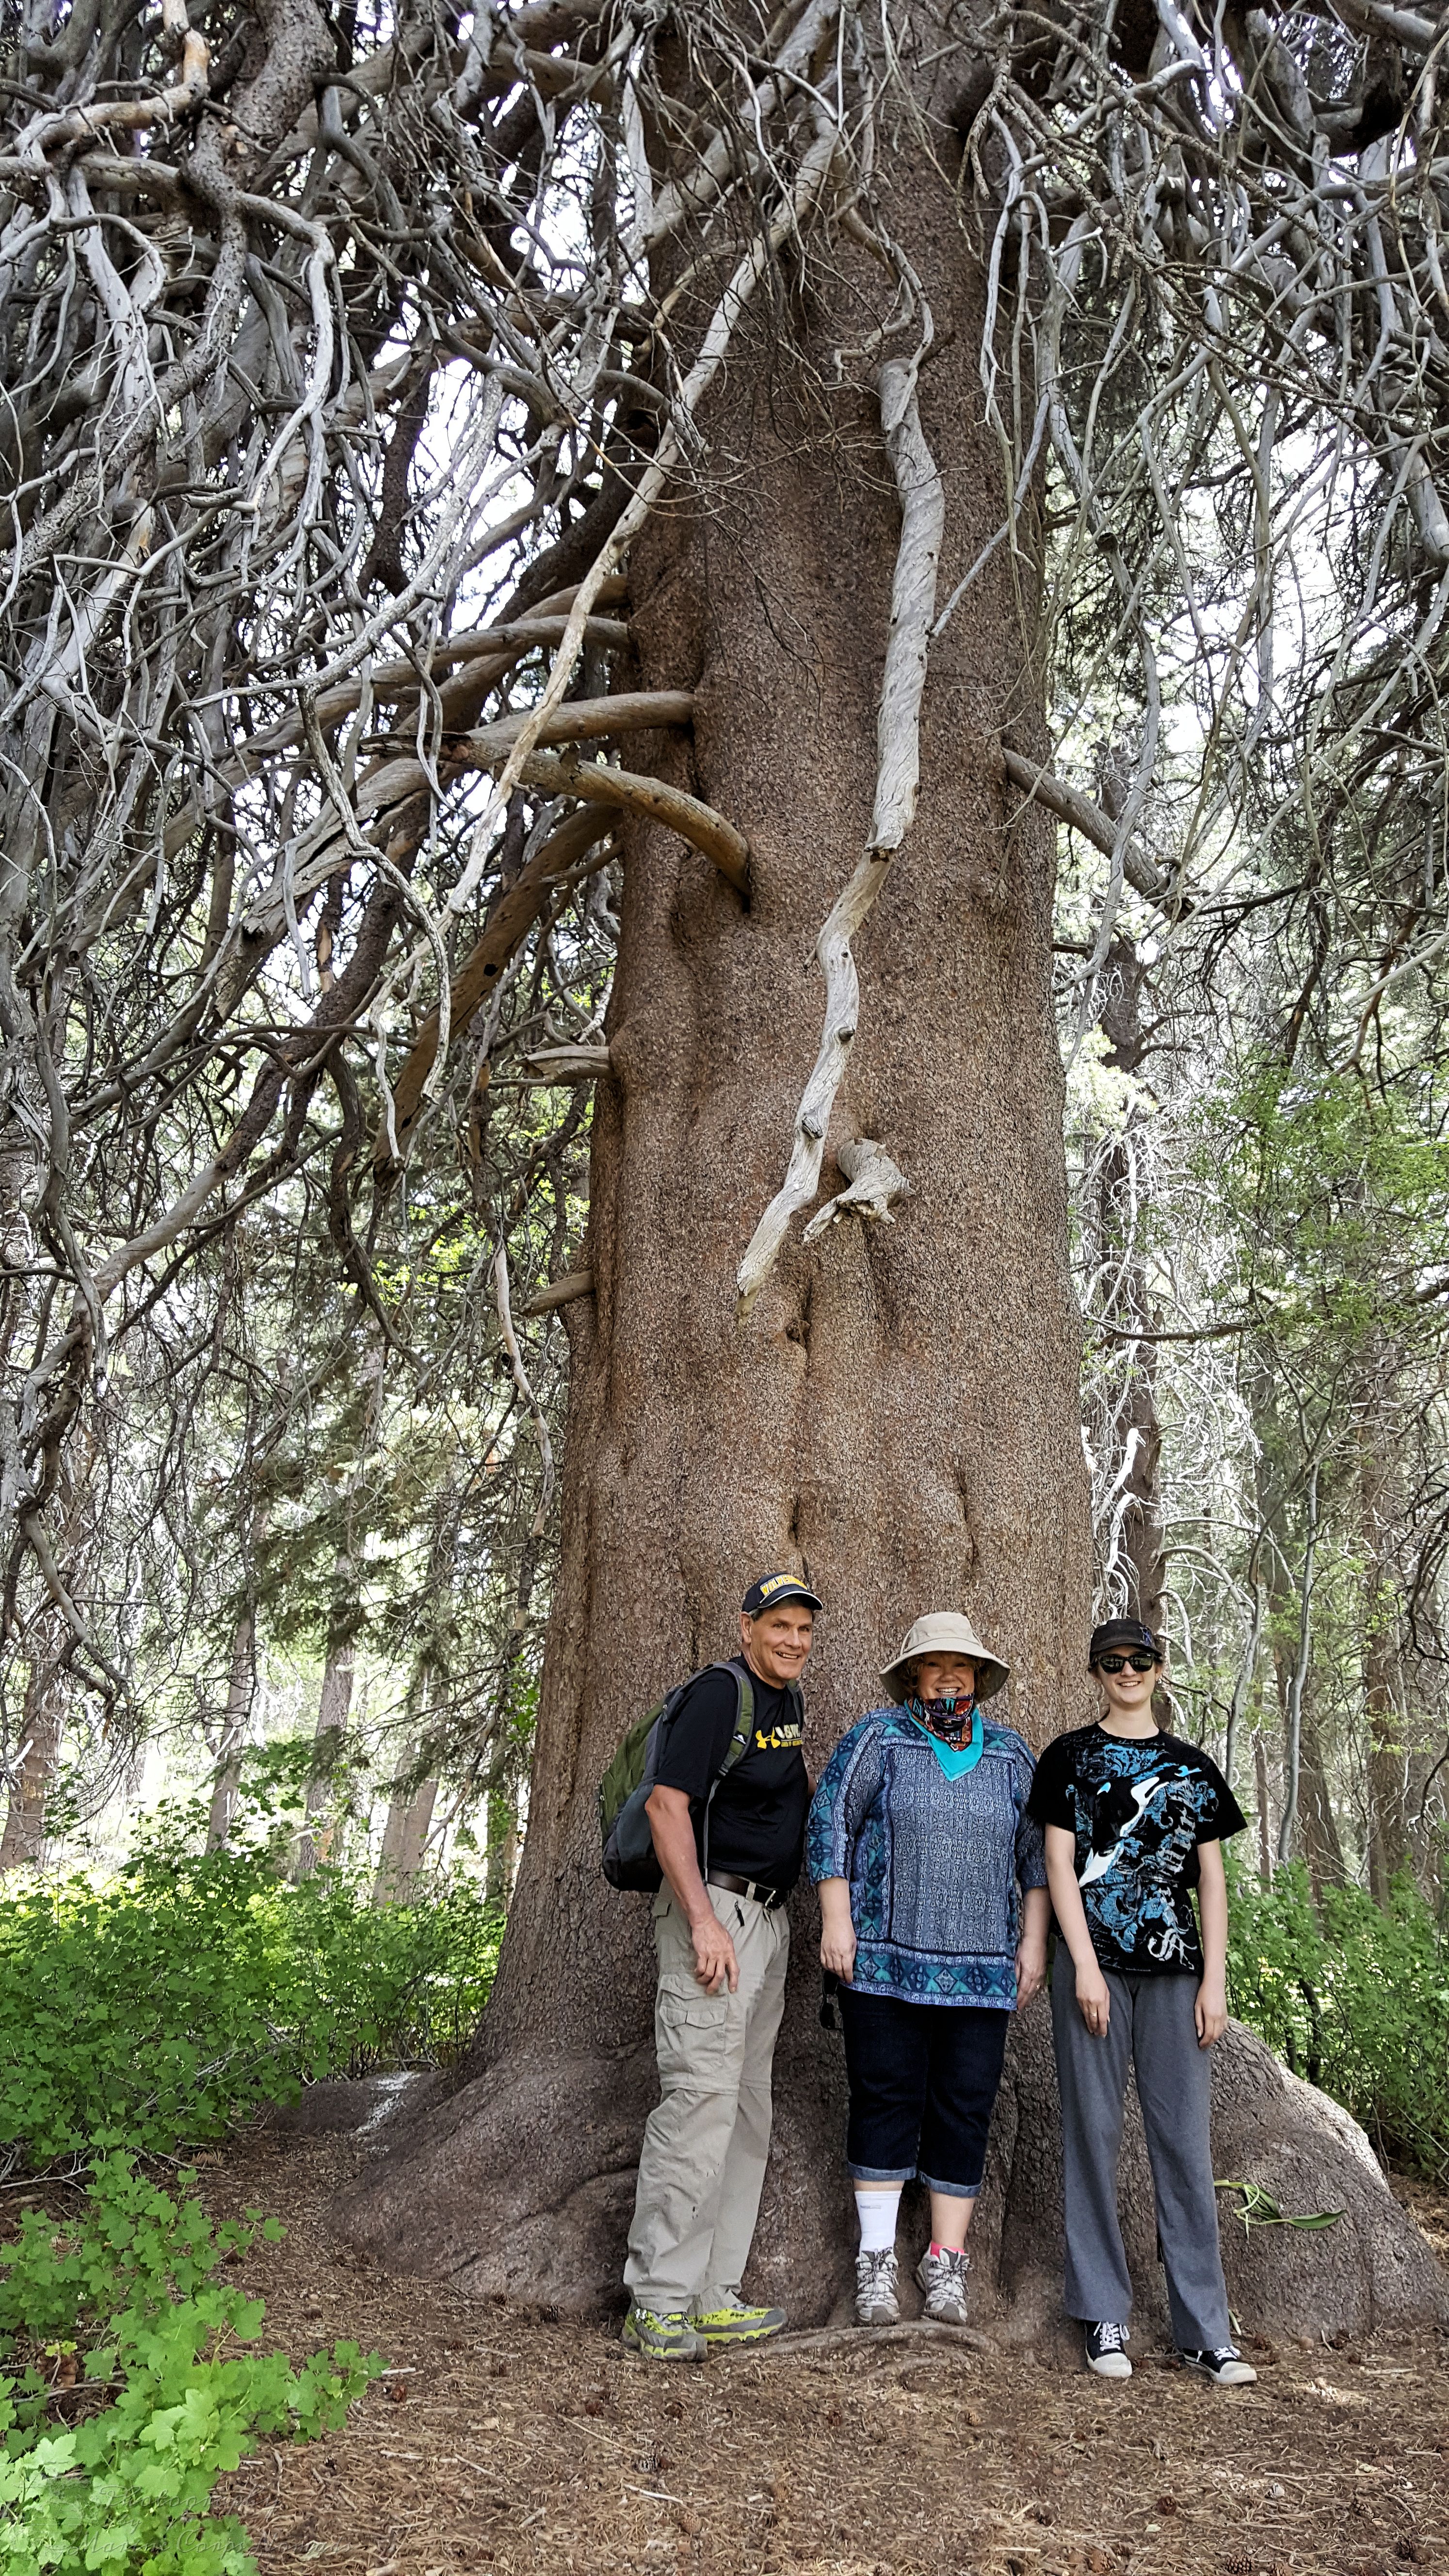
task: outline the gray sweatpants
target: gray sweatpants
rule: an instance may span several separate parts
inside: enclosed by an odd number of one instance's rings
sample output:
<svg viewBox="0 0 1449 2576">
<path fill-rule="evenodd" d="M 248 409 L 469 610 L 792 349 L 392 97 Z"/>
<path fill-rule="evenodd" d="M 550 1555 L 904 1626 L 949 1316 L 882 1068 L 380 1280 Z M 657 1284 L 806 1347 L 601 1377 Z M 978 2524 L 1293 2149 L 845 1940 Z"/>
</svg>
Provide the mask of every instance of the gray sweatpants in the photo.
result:
<svg viewBox="0 0 1449 2576">
<path fill-rule="evenodd" d="M 1054 2041 L 1062 2111 L 1066 2253 L 1065 2302 L 1068 2313 L 1082 2320 L 1128 2322 L 1133 2297 L 1117 2212 L 1117 2176 L 1129 2059 L 1135 2071 L 1152 2174 L 1174 2340 L 1180 2349 L 1221 2348 L 1231 2340 L 1209 2137 L 1211 2051 L 1199 2049 L 1193 2018 L 1198 1979 L 1181 1971 L 1130 1977 L 1104 1970 L 1110 1997 L 1109 2029 L 1101 2039 L 1088 2032 L 1075 1999 L 1075 1968 L 1063 1941 L 1057 1951 L 1052 1990 Z"/>
<path fill-rule="evenodd" d="M 790 1939 L 787 1912 L 710 1886 L 712 1908 L 733 1941 L 739 1972 L 738 1990 L 708 1995 L 696 1980 L 688 1925 L 666 1889 L 654 1902 L 654 1930 L 659 1966 L 655 2031 L 662 2098 L 646 2123 L 624 2279 L 634 2303 L 658 2313 L 715 2311 L 737 2296 L 753 2238 L 764 2180 L 771 2128 L 771 2066 L 783 2009 Z"/>
</svg>

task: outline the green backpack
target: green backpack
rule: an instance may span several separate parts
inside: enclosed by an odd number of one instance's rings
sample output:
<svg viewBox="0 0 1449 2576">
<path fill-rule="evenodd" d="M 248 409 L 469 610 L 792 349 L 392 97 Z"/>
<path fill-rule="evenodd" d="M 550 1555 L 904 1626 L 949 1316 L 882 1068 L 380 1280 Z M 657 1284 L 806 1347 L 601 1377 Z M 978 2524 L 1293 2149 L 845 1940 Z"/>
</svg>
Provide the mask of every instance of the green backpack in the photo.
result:
<svg viewBox="0 0 1449 2576">
<path fill-rule="evenodd" d="M 599 1808 L 603 1872 L 610 1885 L 622 1890 L 655 1892 L 663 1882 L 645 1806 L 656 1784 L 658 1763 L 667 1734 L 687 1689 L 701 1676 L 697 1673 L 675 1686 L 628 1731 L 599 1784 Z M 749 1672 L 733 1658 L 701 1669 L 729 1671 L 736 1682 L 737 1702 L 734 1728 L 727 1751 L 710 1787 L 705 1803 L 703 1867 L 708 1870 L 709 1808 L 719 1784 L 748 1748 L 754 1722 L 754 1694 Z"/>
</svg>

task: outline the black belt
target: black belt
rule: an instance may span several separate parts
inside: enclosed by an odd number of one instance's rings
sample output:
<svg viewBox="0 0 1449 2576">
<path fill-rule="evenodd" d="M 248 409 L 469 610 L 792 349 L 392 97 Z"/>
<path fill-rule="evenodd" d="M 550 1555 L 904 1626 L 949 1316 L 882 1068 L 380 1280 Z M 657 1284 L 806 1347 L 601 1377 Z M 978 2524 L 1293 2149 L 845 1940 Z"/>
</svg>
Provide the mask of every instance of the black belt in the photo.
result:
<svg viewBox="0 0 1449 2576">
<path fill-rule="evenodd" d="M 711 1870 L 707 1875 L 707 1883 L 733 1894 L 744 1896 L 759 1903 L 766 1911 L 779 1907 L 787 1901 L 786 1892 L 725 1871 Z"/>
</svg>

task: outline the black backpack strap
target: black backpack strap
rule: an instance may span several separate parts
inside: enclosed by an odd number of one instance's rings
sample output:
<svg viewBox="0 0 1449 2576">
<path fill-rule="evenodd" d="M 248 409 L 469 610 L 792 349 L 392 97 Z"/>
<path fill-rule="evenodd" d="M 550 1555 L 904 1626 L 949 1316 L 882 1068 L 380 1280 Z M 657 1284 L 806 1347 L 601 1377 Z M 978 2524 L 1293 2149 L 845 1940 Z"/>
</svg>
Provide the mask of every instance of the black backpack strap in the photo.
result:
<svg viewBox="0 0 1449 2576">
<path fill-rule="evenodd" d="M 752 1681 L 746 1666 L 733 1659 L 709 1668 L 729 1670 L 735 1679 L 737 1696 L 734 1730 L 728 1747 L 706 1797 L 702 1833 L 701 1875 L 708 1878 L 708 1863 L 710 1811 L 715 1793 L 720 1784 L 748 1749 L 753 1730 L 755 1705 Z"/>
<path fill-rule="evenodd" d="M 737 1696 L 735 1724 L 731 1740 L 712 1786 L 710 1795 L 748 1749 L 754 1725 L 755 1702 L 752 1681 L 747 1668 L 732 1660 L 724 1668 L 730 1670 L 735 1679 Z"/>
</svg>

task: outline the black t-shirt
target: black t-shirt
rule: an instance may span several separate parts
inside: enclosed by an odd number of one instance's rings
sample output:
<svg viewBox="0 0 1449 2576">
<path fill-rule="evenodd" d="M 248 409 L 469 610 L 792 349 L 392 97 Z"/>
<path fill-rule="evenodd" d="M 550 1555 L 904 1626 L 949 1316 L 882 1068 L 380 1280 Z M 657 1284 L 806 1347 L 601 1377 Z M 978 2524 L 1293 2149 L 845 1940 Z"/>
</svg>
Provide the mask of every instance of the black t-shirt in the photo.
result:
<svg viewBox="0 0 1449 2576">
<path fill-rule="evenodd" d="M 786 1688 L 774 1689 L 751 1672 L 755 1713 L 750 1745 L 718 1786 L 710 1811 L 709 1865 L 781 1890 L 793 1888 L 800 1874 L 810 1792 L 801 1745 L 799 1706 Z M 682 1790 L 695 1801 L 696 1842 L 702 1856 L 704 1802 L 734 1735 L 738 1692 L 732 1670 L 715 1668 L 692 1680 L 669 1728 L 656 1776 L 656 1784 Z"/>
<path fill-rule="evenodd" d="M 1162 1732 L 1141 1740 L 1112 1735 L 1096 1724 L 1061 1735 L 1046 1747 L 1038 1762 L 1027 1811 L 1040 1823 L 1071 1831 L 1075 1837 L 1075 1870 L 1098 1964 L 1124 1974 L 1203 1971 L 1203 1957 L 1190 1892 L 1199 1882 L 1198 1846 L 1243 1831 L 1246 1821 L 1217 1765 L 1196 1746 Z"/>
</svg>

